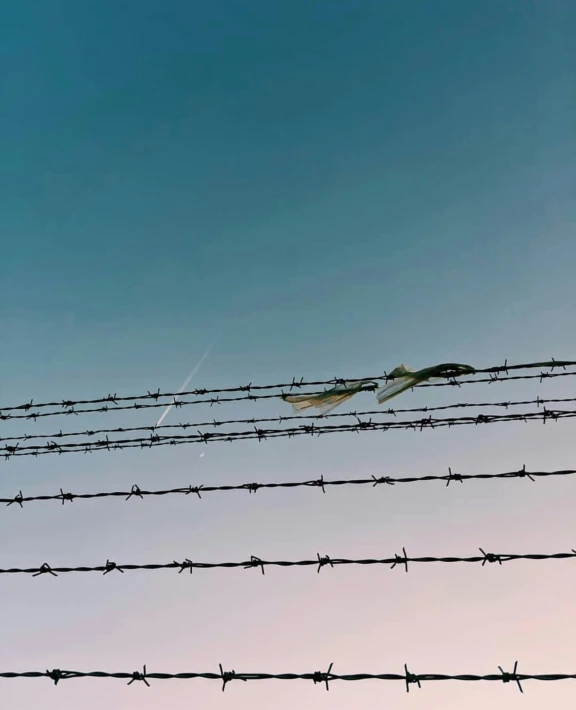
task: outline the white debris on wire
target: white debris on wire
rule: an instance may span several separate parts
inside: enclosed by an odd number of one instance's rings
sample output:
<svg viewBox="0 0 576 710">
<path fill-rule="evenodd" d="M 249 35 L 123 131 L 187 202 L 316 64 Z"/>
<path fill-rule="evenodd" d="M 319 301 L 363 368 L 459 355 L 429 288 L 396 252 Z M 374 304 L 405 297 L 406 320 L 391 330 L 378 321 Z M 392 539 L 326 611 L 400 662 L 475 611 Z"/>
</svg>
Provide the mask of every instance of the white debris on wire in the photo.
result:
<svg viewBox="0 0 576 710">
<path fill-rule="evenodd" d="M 388 376 L 393 379 L 377 390 L 376 394 L 379 405 L 383 403 L 403 392 L 431 380 L 444 379 L 474 373 L 475 369 L 471 366 L 455 363 L 446 363 L 434 366 L 415 371 L 403 364 L 395 368 Z"/>
<path fill-rule="evenodd" d="M 292 404 L 294 411 L 301 411 L 310 408 L 317 408 L 322 414 L 326 414 L 364 389 L 367 385 L 371 385 L 371 389 L 374 389 L 375 384 L 364 381 L 347 381 L 324 392 L 306 395 L 283 395 L 283 399 Z"/>
<path fill-rule="evenodd" d="M 415 371 L 403 364 L 399 365 L 388 375 L 386 384 L 376 390 L 377 401 L 380 405 L 407 390 L 432 380 L 453 378 L 467 374 L 475 374 L 475 369 L 468 365 L 453 363 L 445 363 Z M 361 391 L 373 391 L 376 387 L 376 383 L 365 380 L 357 380 L 355 381 L 346 381 L 324 392 L 313 394 L 291 395 L 283 395 L 283 399 L 291 404 L 294 410 L 298 412 L 311 408 L 318 409 L 322 414 L 326 414 Z"/>
</svg>

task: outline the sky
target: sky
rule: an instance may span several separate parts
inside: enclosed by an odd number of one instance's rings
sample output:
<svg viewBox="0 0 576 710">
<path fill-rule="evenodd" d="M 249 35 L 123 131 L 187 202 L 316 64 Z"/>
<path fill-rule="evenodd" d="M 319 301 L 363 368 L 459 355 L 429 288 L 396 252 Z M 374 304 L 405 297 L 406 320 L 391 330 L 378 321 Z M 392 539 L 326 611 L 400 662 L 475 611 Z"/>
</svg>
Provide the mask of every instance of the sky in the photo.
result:
<svg viewBox="0 0 576 710">
<path fill-rule="evenodd" d="M 574 37 L 576 6 L 569 0 L 382 0 L 220 0 L 211 3 L 180 0 L 21 0 L 0 5 L 0 242 L 0 405 L 177 389 L 212 342 L 222 333 L 191 385 L 211 387 L 378 374 L 401 363 L 417 368 L 448 361 L 483 366 L 575 357 L 576 169 Z M 232 668 L 238 671 L 307 672 L 334 666 L 334 672 L 402 672 L 493 673 L 500 666 L 532 673 L 575 672 L 573 588 L 576 572 L 569 561 L 480 566 L 414 565 L 408 574 L 377 567 L 324 569 L 215 570 L 186 575 L 165 572 L 2 579 L 0 671 L 57 668 L 170 672 Z M 557 552 L 573 548 L 573 482 L 569 478 L 363 488 L 273 490 L 125 501 L 117 499 L 9 506 L 0 514 L 0 567 L 150 561 L 272 559 L 389 556 L 405 548 L 413 555 L 470 555 L 480 547 L 510 552 Z M 154 487 L 434 473 L 573 468 L 569 422 L 537 423 L 226 444 L 1 461 L 0 495 Z M 329 692 L 311 683 L 231 683 L 225 693 L 210 681 L 156 681 L 149 687 L 115 681 L 1 680 L 0 697 L 9 708 L 189 708 L 191 703 L 217 708 L 375 708 L 519 708 L 564 707 L 573 700 L 570 683 L 525 683 L 522 696 L 513 685 L 426 683 L 406 694 L 402 683 L 334 683 Z M 571 378 L 407 392 L 394 401 L 399 407 L 571 395 Z M 0 434 L 155 424 L 162 410 L 2 424 Z M 218 418 L 289 414 L 289 405 L 277 401 L 220 406 Z M 210 419 L 217 413 L 201 406 L 170 411 L 164 423 Z M 362 393 L 356 406 L 373 410 L 374 397 Z"/>
</svg>

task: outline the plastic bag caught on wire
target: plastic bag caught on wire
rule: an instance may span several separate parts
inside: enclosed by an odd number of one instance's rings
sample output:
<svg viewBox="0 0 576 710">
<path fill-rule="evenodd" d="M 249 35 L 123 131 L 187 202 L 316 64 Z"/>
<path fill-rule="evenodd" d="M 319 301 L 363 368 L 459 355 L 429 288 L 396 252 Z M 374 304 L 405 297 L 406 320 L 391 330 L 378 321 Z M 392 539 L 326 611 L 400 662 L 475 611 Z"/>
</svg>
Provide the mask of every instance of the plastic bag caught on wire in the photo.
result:
<svg viewBox="0 0 576 710">
<path fill-rule="evenodd" d="M 434 366 L 415 371 L 403 364 L 395 368 L 389 375 L 393 379 L 382 387 L 376 391 L 378 403 L 381 404 L 407 390 L 431 380 L 444 379 L 450 377 L 455 377 L 467 374 L 473 374 L 476 370 L 471 366 L 455 363 L 446 363 Z"/>
<path fill-rule="evenodd" d="M 329 390 L 316 394 L 290 395 L 283 395 L 283 399 L 292 404 L 294 411 L 300 411 L 312 408 L 318 409 L 322 414 L 326 414 L 364 389 L 366 389 L 371 385 L 371 390 L 375 387 L 374 383 L 363 381 L 348 381 L 337 385 Z"/>
</svg>

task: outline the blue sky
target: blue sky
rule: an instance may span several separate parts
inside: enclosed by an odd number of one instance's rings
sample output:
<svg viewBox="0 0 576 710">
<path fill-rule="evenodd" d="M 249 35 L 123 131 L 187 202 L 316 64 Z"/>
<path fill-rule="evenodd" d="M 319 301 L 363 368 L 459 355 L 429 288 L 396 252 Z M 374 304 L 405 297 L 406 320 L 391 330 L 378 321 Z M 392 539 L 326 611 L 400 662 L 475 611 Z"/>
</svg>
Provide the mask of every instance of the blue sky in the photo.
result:
<svg viewBox="0 0 576 710">
<path fill-rule="evenodd" d="M 2 247 L 0 366 L 1 402 L 177 388 L 218 332 L 223 336 L 195 381 L 204 386 L 374 373 L 405 362 L 417 368 L 448 360 L 478 365 L 573 356 L 576 152 L 573 41 L 576 7 L 568 0 L 526 2 L 251 0 L 240 2 L 21 0 L 1 7 L 2 85 L 0 188 Z M 228 556 L 229 537 L 258 539 L 256 519 L 273 527 L 268 539 L 296 555 L 306 544 L 293 533 L 294 519 L 313 515 L 308 493 L 290 497 L 216 503 L 192 523 L 184 514 L 187 504 L 156 501 L 143 513 L 118 505 L 25 512 L 10 563 L 56 541 L 64 556 L 142 555 L 149 548 L 172 556 L 171 539 L 200 536 L 206 551 Z M 184 473 L 217 478 L 298 478 L 298 471 L 343 473 L 382 465 L 381 438 L 353 442 L 247 445 L 197 458 L 197 452 L 171 451 L 80 459 L 6 464 L 3 490 L 111 485 L 166 479 L 181 484 Z M 408 474 L 429 460 L 446 469 L 446 445 L 463 466 L 474 460 L 496 469 L 523 449 L 547 462 L 551 446 L 560 457 L 567 440 L 558 434 L 512 427 L 504 433 L 426 433 L 417 451 L 403 434 L 389 434 L 385 454 Z M 78 638 L 90 637 L 89 615 L 120 614 L 114 593 L 92 613 L 88 595 L 99 595 L 100 581 L 80 591 L 88 600 L 58 651 L 79 659 Z M 429 510 L 421 496 L 416 519 L 449 546 L 442 495 Z M 278 634 L 286 633 L 307 596 L 284 575 L 286 612 L 278 618 Z M 115 581 L 125 598 L 156 600 L 156 583 Z M 345 527 L 352 555 L 366 543 L 354 523 L 370 495 L 357 493 L 357 509 Z M 485 529 L 492 505 L 475 488 L 467 501 Z M 109 658 L 95 637 L 78 662 L 105 667 Z M 268 707 L 273 696 L 240 688 L 252 708 Z M 324 515 L 335 524 L 349 508 L 344 495 Z M 112 687 L 96 695 L 93 708 L 109 701 L 123 708 Z M 367 528 L 387 537 L 373 501 Z M 445 396 L 434 389 L 404 396 L 425 403 Z M 224 596 L 227 610 L 257 594 L 247 586 L 244 597 Z M 10 587 L 16 603 L 24 604 L 27 579 Z M 444 707 L 457 707 L 468 696 L 439 696 Z M 134 532 L 152 516 L 163 531 Z M 58 595 L 45 601 L 48 617 L 64 602 Z M 313 702 L 296 690 L 282 698 L 287 702 Z M 262 605 L 270 604 L 281 589 L 265 587 Z M 275 648 L 279 665 L 300 664 Z M 223 544 L 213 550 L 205 539 L 205 528 Z M 208 641 L 198 649 L 197 664 L 210 655 Z M 125 647 L 126 659 L 133 659 L 141 641 Z M 185 707 L 182 694 L 170 698 L 171 708 Z M 53 707 L 67 707 L 59 686 Z M 542 393 L 530 384 L 518 395 Z M 68 535 L 79 526 L 86 529 L 72 541 Z M 549 388 L 566 396 L 566 383 Z M 347 689 L 338 702 L 355 702 Z M 165 664 L 175 666 L 180 658 L 166 655 Z M 363 690 L 366 707 L 377 697 Z M 488 654 L 473 661 L 495 665 Z M 41 616 L 38 634 L 49 635 Z M 17 662 L 27 665 L 30 647 Z M 198 598 L 209 605 L 213 591 Z M 10 698 L 15 709 L 25 695 Z M 571 486 L 557 488 L 560 499 Z M 224 702 L 208 694 L 204 702 Z"/>
</svg>

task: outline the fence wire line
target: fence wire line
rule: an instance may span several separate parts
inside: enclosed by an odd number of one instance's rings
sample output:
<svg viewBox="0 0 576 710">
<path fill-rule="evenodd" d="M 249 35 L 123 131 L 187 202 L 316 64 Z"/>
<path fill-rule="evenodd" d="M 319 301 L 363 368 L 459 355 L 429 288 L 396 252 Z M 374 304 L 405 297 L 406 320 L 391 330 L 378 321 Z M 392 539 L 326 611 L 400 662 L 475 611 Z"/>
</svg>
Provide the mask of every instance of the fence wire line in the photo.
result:
<svg viewBox="0 0 576 710">
<path fill-rule="evenodd" d="M 316 421 L 337 418 L 389 415 L 394 416 L 405 413 L 425 413 L 455 409 L 496 407 L 508 409 L 509 407 L 529 405 L 544 406 L 548 404 L 567 403 L 576 402 L 576 398 L 555 398 L 549 399 L 537 397 L 536 399 L 511 401 L 454 403 L 446 405 L 361 411 L 353 411 L 325 414 L 305 414 L 271 417 L 219 420 L 214 419 L 210 421 L 177 423 L 157 426 L 122 427 L 66 432 L 60 431 L 55 433 L 45 434 L 25 434 L 18 436 L 12 436 L 0 437 L 0 441 L 30 441 L 34 439 L 45 439 L 50 440 L 83 436 L 91 436 L 122 433 L 145 432 L 156 432 L 160 430 L 175 429 L 196 429 L 200 427 L 211 427 L 215 428 L 235 424 L 242 424 L 255 425 L 265 423 L 279 423 L 290 421 L 312 420 Z"/>
<path fill-rule="evenodd" d="M 152 391 L 142 395 L 119 396 L 113 393 L 101 398 L 79 400 L 65 399 L 57 401 L 34 403 L 33 399 L 21 405 L 5 406 L 0 408 L 0 420 L 15 419 L 36 419 L 49 416 L 77 415 L 87 413 L 101 413 L 134 409 L 150 409 L 166 407 L 169 403 L 177 407 L 195 404 L 216 404 L 246 400 L 252 400 L 282 398 L 289 392 L 310 386 L 334 386 L 349 381 L 366 382 L 365 392 L 376 390 L 375 381 L 389 381 L 397 379 L 385 373 L 375 377 L 351 378 L 333 378 L 329 380 L 307 381 L 295 378 L 289 383 L 281 383 L 265 385 L 246 385 L 228 388 L 196 389 L 180 393 Z M 508 380 L 543 379 L 555 377 L 574 376 L 576 372 L 552 372 L 556 368 L 564 369 L 568 366 L 576 366 L 576 361 L 557 361 L 553 359 L 548 362 L 498 366 L 475 370 L 476 374 L 489 374 L 489 378 L 459 380 L 447 375 L 446 382 L 426 383 L 417 386 L 428 387 L 458 386 L 465 384 L 491 383 Z M 509 370 L 526 369 L 549 368 L 551 372 L 542 371 L 536 375 L 508 375 Z M 261 391 L 280 388 L 280 393 L 265 395 L 252 394 L 256 391 Z M 35 412 L 31 410 L 60 406 L 62 410 L 47 412 Z M 216 395 L 197 400 L 181 400 L 186 396 L 205 396 Z M 78 405 L 102 404 L 102 407 L 77 409 Z M 219 397 L 223 393 L 247 393 L 237 397 Z M 133 405 L 119 405 L 118 402 L 134 401 Z M 154 404 L 138 404 L 144 400 L 154 400 Z M 158 402 L 163 398 L 171 398 L 166 402 Z M 23 411 L 23 414 L 10 414 L 15 411 Z M 312 391 L 305 394 L 315 394 L 320 391 Z"/>
<path fill-rule="evenodd" d="M 79 499 L 98 499 L 112 497 L 119 497 L 127 500 L 152 496 L 181 495 L 193 495 L 200 499 L 203 493 L 231 491 L 247 491 L 251 494 L 263 489 L 288 489 L 304 487 L 321 489 L 324 494 L 326 487 L 358 486 L 367 485 L 374 487 L 382 484 L 389 485 L 430 481 L 445 481 L 447 488 L 453 482 L 463 482 L 467 480 L 510 479 L 528 478 L 534 482 L 536 478 L 568 476 L 576 474 L 576 470 L 571 469 L 552 471 L 528 471 L 524 467 L 516 471 L 487 474 L 463 474 L 453 473 L 450 467 L 447 475 L 424 475 L 416 477 L 406 477 L 374 476 L 367 478 L 327 480 L 322 476 L 318 479 L 293 482 L 273 482 L 263 483 L 253 482 L 234 485 L 190 485 L 178 488 L 154 490 L 146 490 L 135 484 L 128 490 L 77 494 L 60 489 L 60 493 L 51 495 L 24 496 L 21 490 L 12 498 L 0 498 L 0 503 L 4 503 L 8 506 L 15 504 L 21 507 L 27 502 L 57 500 L 63 504 Z"/>
<path fill-rule="evenodd" d="M 351 682 L 371 680 L 390 681 L 402 681 L 408 693 L 412 684 L 421 689 L 421 682 L 436 681 L 490 682 L 515 683 L 520 692 L 524 692 L 521 683 L 527 680 L 547 681 L 576 680 L 576 674 L 553 673 L 543 674 L 526 674 L 518 672 L 518 660 L 511 672 L 504 671 L 502 667 L 498 666 L 499 673 L 481 675 L 471 674 L 462 674 L 454 675 L 430 673 L 413 673 L 408 670 L 407 664 L 404 664 L 404 673 L 369 673 L 339 674 L 332 672 L 334 663 L 330 663 L 327 670 L 302 673 L 265 673 L 226 671 L 220 663 L 218 672 L 189 672 L 171 673 L 149 672 L 145 664 L 141 671 L 127 672 L 86 671 L 56 669 L 43 671 L 7 672 L 0 672 L 0 678 L 48 678 L 56 684 L 62 681 L 76 678 L 119 679 L 128 681 L 127 686 L 139 681 L 149 687 L 151 680 L 191 680 L 198 679 L 215 680 L 222 683 L 222 692 L 226 689 L 227 684 L 233 681 L 251 681 L 272 680 L 289 681 L 304 680 L 323 685 L 326 690 L 330 690 L 330 683 L 336 681 L 347 681 Z"/>
<path fill-rule="evenodd" d="M 180 574 L 186 570 L 192 573 L 194 569 L 229 569 L 240 568 L 247 569 L 258 568 L 264 576 L 266 567 L 316 567 L 318 574 L 325 565 L 330 567 L 356 565 L 364 566 L 371 565 L 389 565 L 391 569 L 402 566 L 408 573 L 408 566 L 412 563 L 479 563 L 483 566 L 487 563 L 497 563 L 501 565 L 505 562 L 516 560 L 524 560 L 537 561 L 576 558 L 576 551 L 547 554 L 507 554 L 486 552 L 480 547 L 481 555 L 465 557 L 435 557 L 431 556 L 417 557 L 409 557 L 403 547 L 402 555 L 398 554 L 388 558 L 368 558 L 360 559 L 338 558 L 317 554 L 317 559 L 297 560 L 265 560 L 253 555 L 248 560 L 233 562 L 194 562 L 187 558 L 180 562 L 137 564 L 130 563 L 120 565 L 108 559 L 104 565 L 67 567 L 66 566 L 54 567 L 44 562 L 40 567 L 18 568 L 0 568 L 0 574 L 26 574 L 35 577 L 46 575 L 57 576 L 64 573 L 101 572 L 105 575 L 113 571 L 122 572 L 139 570 L 154 571 L 168 569 L 177 569 Z"/>
<path fill-rule="evenodd" d="M 7 444 L 0 448 L 0 455 L 7 460 L 15 456 L 32 456 L 73 453 L 90 453 L 103 450 L 112 451 L 136 448 L 142 449 L 160 446 L 196 443 L 206 444 L 217 441 L 231 442 L 243 440 L 254 440 L 261 441 L 278 438 L 291 438 L 304 435 L 318 436 L 334 433 L 359 433 L 363 431 L 387 431 L 391 429 L 400 429 L 418 431 L 445 427 L 540 420 L 544 422 L 576 417 L 576 410 L 549 410 L 545 409 L 541 411 L 499 415 L 494 414 L 433 419 L 431 416 L 420 420 L 376 422 L 357 419 L 357 423 L 351 424 L 323 425 L 307 424 L 280 429 L 267 429 L 254 427 L 254 430 L 217 432 L 205 432 L 199 431 L 195 434 L 175 434 L 164 436 L 154 433 L 147 437 L 138 437 L 130 439 L 101 439 L 94 441 L 88 441 L 65 443 L 50 441 L 42 445 L 37 444 L 25 446 Z"/>
<path fill-rule="evenodd" d="M 114 403 L 114 406 L 105 405 L 97 408 L 82 408 L 78 409 L 73 405 L 68 407 L 68 402 L 61 402 L 62 410 L 39 413 L 26 410 L 28 404 L 23 407 L 28 413 L 17 415 L 0 411 L 0 421 L 22 419 L 35 421 L 40 418 L 114 412 L 133 410 L 159 409 L 171 405 L 177 408 L 199 404 L 207 404 L 212 406 L 230 402 L 266 400 L 275 399 L 284 399 L 287 393 L 282 392 L 268 395 L 256 395 L 252 394 L 236 397 L 225 398 L 217 396 L 206 399 L 184 400 L 175 398 L 171 401 L 161 403 L 157 402 L 151 404 L 115 405 L 118 400 L 115 395 L 110 395 L 111 399 L 106 401 Z M 417 387 L 437 387 L 458 386 L 472 384 L 492 383 L 513 380 L 526 380 L 537 379 L 542 383 L 543 379 L 575 376 L 576 372 L 550 373 L 542 372 L 538 375 L 500 377 L 494 376 L 488 379 L 450 380 L 444 383 L 424 383 Z M 368 384 L 358 392 L 373 392 L 377 386 Z M 309 395 L 322 393 L 326 390 L 316 390 L 303 393 Z"/>
</svg>

